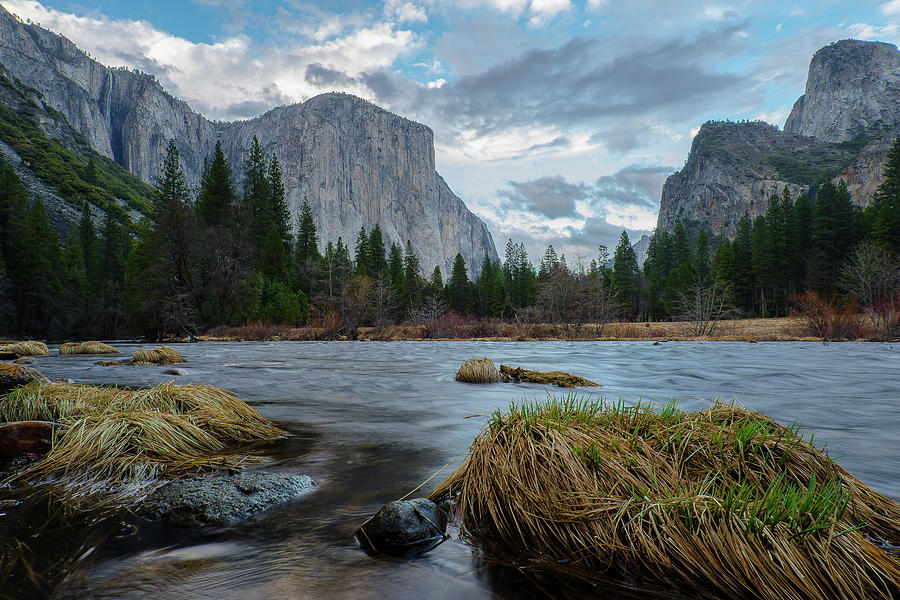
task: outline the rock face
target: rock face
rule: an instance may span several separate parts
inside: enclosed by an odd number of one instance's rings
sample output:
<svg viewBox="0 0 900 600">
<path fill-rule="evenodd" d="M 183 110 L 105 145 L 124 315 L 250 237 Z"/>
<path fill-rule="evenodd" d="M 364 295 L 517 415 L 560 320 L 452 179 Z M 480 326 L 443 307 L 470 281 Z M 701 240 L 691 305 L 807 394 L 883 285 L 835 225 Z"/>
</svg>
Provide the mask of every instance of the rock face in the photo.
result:
<svg viewBox="0 0 900 600">
<path fill-rule="evenodd" d="M 152 494 L 142 505 L 142 512 L 149 517 L 184 526 L 229 525 L 239 522 L 293 498 L 309 493 L 315 486 L 315 482 L 307 476 L 281 473 L 241 472 L 234 475 L 216 475 L 190 478 L 170 482 Z"/>
<path fill-rule="evenodd" d="M 805 94 L 798 99 L 785 124 L 784 131 L 832 142 L 844 142 L 852 139 L 861 132 L 873 127 L 890 129 L 900 124 L 900 51 L 892 44 L 851 40 L 841 40 L 818 50 L 812 58 L 809 68 Z"/>
<path fill-rule="evenodd" d="M 14 76 L 40 94 L 40 99 L 57 112 L 100 153 L 109 156 L 142 180 L 152 183 L 160 172 L 168 139 L 175 139 L 189 184 L 197 186 L 204 158 L 210 155 L 219 140 L 235 173 L 241 172 L 247 148 L 255 134 L 268 154 L 278 155 L 290 208 L 295 218 L 305 197 L 311 204 L 321 243 L 341 237 L 352 247 L 361 226 L 380 224 L 386 241 L 403 244 L 410 239 L 425 273 L 438 266 L 448 275 L 457 251 L 463 255 L 470 273 L 476 273 L 485 255 L 496 261 L 496 248 L 485 224 L 467 209 L 435 171 L 433 134 L 430 128 L 392 114 L 361 99 L 345 94 L 326 94 L 295 105 L 278 107 L 255 119 L 230 123 L 210 121 L 167 93 L 156 80 L 145 74 L 103 66 L 76 48 L 71 41 L 33 25 L 24 24 L 0 7 L 0 61 Z"/>
<path fill-rule="evenodd" d="M 877 42 L 843 40 L 818 50 L 811 60 L 805 94 L 796 102 L 782 132 L 766 123 L 706 123 L 694 139 L 688 160 L 682 170 L 668 178 L 663 187 L 657 229 L 670 232 L 679 218 L 731 236 L 738 219 L 746 212 L 754 217 L 766 211 L 770 196 L 787 188 L 793 198 L 826 178 L 845 183 L 854 204 L 867 206 L 882 179 L 881 175 L 891 143 L 900 131 L 900 51 L 893 45 Z"/>
<path fill-rule="evenodd" d="M 853 154 L 814 139 L 785 133 L 764 122 L 709 122 L 703 125 L 693 141 L 689 157 L 683 169 L 667 178 L 662 191 L 657 229 L 671 232 L 677 220 L 704 225 L 715 232 L 725 231 L 727 235 L 733 234 L 738 220 L 746 213 L 753 217 L 765 212 L 771 194 L 781 194 L 785 186 L 793 197 L 807 190 L 816 177 L 815 173 L 797 172 L 797 161 L 810 154 L 818 155 L 836 170 L 852 161 Z"/>
</svg>

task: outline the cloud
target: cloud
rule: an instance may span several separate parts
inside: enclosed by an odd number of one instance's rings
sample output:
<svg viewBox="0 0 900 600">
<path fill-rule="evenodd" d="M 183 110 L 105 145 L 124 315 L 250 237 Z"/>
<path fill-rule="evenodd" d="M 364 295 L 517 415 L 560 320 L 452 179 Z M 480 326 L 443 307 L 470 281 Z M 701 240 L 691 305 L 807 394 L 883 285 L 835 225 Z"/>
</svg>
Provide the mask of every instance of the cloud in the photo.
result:
<svg viewBox="0 0 900 600">
<path fill-rule="evenodd" d="M 298 101 L 319 93 L 332 90 L 338 74 L 347 85 L 362 73 L 376 73 L 393 65 L 398 58 L 416 47 L 417 38 L 411 31 L 399 29 L 388 23 L 378 23 L 355 29 L 344 35 L 298 47 L 282 48 L 259 48 L 245 35 L 236 35 L 211 44 L 194 42 L 159 31 L 148 22 L 111 19 L 103 16 L 81 17 L 45 7 L 38 2 L 27 0 L 4 0 L 4 6 L 21 17 L 28 18 L 68 37 L 103 63 L 112 66 L 126 65 L 154 74 L 168 91 L 188 101 L 195 110 L 215 119 L 232 119 L 256 116 L 248 111 L 255 103 L 261 112 L 279 104 Z M 393 87 L 375 75 L 347 91 L 361 95 L 390 97 Z M 317 78 L 303 76 L 311 65 L 322 70 Z"/>
<path fill-rule="evenodd" d="M 578 248 L 589 257 L 601 244 L 607 247 L 610 255 L 612 255 L 623 229 L 628 233 L 630 242 L 634 244 L 639 240 L 641 236 L 651 234 L 649 230 L 634 229 L 613 224 L 602 218 L 591 218 L 586 220 L 582 227 L 568 229 L 565 236 L 557 237 L 557 245 L 563 249 L 570 248 L 569 252 L 572 252 L 571 248 Z"/>
<path fill-rule="evenodd" d="M 395 20 L 398 23 L 425 23 L 429 20 L 425 10 L 422 6 L 418 6 L 412 2 L 401 0 L 387 0 L 384 7 L 384 11 L 388 18 Z"/>
<path fill-rule="evenodd" d="M 589 193 L 589 188 L 584 184 L 575 184 L 567 182 L 561 175 L 549 177 L 544 177 L 530 181 L 522 182 L 508 181 L 509 186 L 513 189 L 500 191 L 498 195 L 507 199 L 505 206 L 511 209 L 525 210 L 552 219 L 577 216 L 575 211 L 576 201 L 586 199 Z"/>
<path fill-rule="evenodd" d="M 891 15 L 900 15 L 900 0 L 891 0 L 884 3 L 879 7 L 879 10 L 882 14 L 890 16 Z"/>
<path fill-rule="evenodd" d="M 622 207 L 633 206 L 655 214 L 658 209 L 662 186 L 666 178 L 677 170 L 673 167 L 660 165 L 632 164 L 611 175 L 599 177 L 594 184 L 594 196 L 609 210 L 613 207 Z M 648 222 L 631 224 L 641 226 L 636 228 L 647 229 Z"/>
<path fill-rule="evenodd" d="M 606 245 L 612 251 L 623 229 L 627 230 L 634 243 L 655 227 L 661 189 L 666 177 L 676 171 L 672 166 L 638 163 L 629 165 L 610 175 L 601 176 L 592 183 L 570 182 L 560 175 L 542 177 L 523 182 L 509 181 L 506 189 L 499 190 L 496 195 L 503 199 L 499 208 L 503 216 L 502 222 L 493 222 L 494 229 L 500 232 L 502 237 L 513 233 L 530 238 L 534 250 L 551 243 L 560 252 L 567 252 L 571 255 L 592 256 L 599 244 Z"/>
<path fill-rule="evenodd" d="M 432 109 L 433 120 L 455 123 L 462 128 L 473 128 L 480 136 L 515 125 L 583 126 L 595 121 L 656 115 L 664 111 L 670 120 L 696 111 L 697 102 L 709 102 L 716 97 L 749 82 L 740 75 L 720 71 L 706 66 L 704 57 L 710 56 L 712 47 L 717 52 L 727 52 L 740 26 L 724 26 L 718 29 L 703 32 L 693 39 L 679 38 L 652 44 L 611 56 L 601 40 L 575 38 L 556 48 L 531 50 L 475 75 L 463 76 L 443 87 L 440 94 L 420 97 L 409 103 Z"/>
<path fill-rule="evenodd" d="M 897 44 L 900 43 L 900 26 L 896 23 L 888 23 L 880 25 L 873 25 L 865 23 L 856 23 L 849 26 L 848 29 L 850 36 L 856 39 L 884 41 Z"/>
</svg>

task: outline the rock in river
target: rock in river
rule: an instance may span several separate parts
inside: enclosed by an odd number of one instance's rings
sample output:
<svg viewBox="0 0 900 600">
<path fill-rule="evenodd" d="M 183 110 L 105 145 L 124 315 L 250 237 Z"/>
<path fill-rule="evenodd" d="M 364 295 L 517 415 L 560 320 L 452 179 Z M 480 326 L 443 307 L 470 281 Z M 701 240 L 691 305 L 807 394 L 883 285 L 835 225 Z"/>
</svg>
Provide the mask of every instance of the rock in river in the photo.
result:
<svg viewBox="0 0 900 600">
<path fill-rule="evenodd" d="M 425 498 L 417 498 L 410 500 L 401 500 L 390 502 L 384 506 L 354 533 L 363 548 L 376 550 L 387 554 L 400 555 L 427 551 L 443 541 L 447 525 L 447 513 L 432 501 Z"/>
<path fill-rule="evenodd" d="M 18 386 L 27 384 L 33 381 L 46 381 L 46 379 L 40 372 L 33 368 L 21 364 L 17 364 L 6 362 L 0 362 L 0 394 L 3 394 Z"/>
<path fill-rule="evenodd" d="M 19 421 L 0 424 L 0 460 L 14 459 L 27 454 L 46 454 L 51 448 L 54 423 L 39 421 Z"/>
<path fill-rule="evenodd" d="M 142 511 L 146 516 L 179 525 L 195 526 L 210 525 L 230 525 L 246 519 L 284 502 L 312 491 L 316 484 L 310 477 L 304 475 L 258 472 L 241 472 L 236 474 L 194 477 L 170 482 L 153 493 L 143 504 Z"/>
</svg>

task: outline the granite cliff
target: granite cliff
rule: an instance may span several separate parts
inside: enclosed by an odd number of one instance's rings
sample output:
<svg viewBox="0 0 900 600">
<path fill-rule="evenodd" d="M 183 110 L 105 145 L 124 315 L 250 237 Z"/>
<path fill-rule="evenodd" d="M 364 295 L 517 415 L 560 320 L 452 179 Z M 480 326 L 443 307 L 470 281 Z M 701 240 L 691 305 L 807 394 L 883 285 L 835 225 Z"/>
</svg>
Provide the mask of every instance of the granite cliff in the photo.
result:
<svg viewBox="0 0 900 600">
<path fill-rule="evenodd" d="M 782 130 L 763 122 L 721 123 L 710 122 L 703 125 L 694 140 L 685 166 L 667 179 L 662 191 L 657 229 L 670 231 L 678 219 L 705 226 L 715 232 L 733 233 L 737 220 L 746 212 L 753 217 L 766 211 L 769 197 L 787 187 L 793 197 L 826 179 L 836 182 L 843 180 L 857 205 L 866 206 L 882 180 L 881 175 L 891 144 L 900 131 L 900 51 L 891 44 L 843 39 L 817 51 L 810 62 L 805 94 L 797 100 Z"/>
<path fill-rule="evenodd" d="M 340 237 L 352 245 L 361 226 L 381 225 L 386 241 L 403 244 L 409 238 L 425 271 L 438 265 L 448 275 L 457 251 L 463 255 L 471 276 L 477 271 L 485 255 L 497 261 L 496 248 L 486 225 L 463 204 L 436 171 L 432 129 L 398 116 L 348 94 L 324 94 L 300 104 L 278 107 L 254 119 L 230 123 L 211 121 L 165 91 L 152 76 L 124 69 L 110 68 L 93 60 L 66 38 L 21 21 L 0 7 L 0 64 L 23 86 L 34 90 L 37 102 L 62 115 L 72 129 L 99 153 L 112 159 L 145 182 L 153 182 L 159 173 L 169 138 L 176 141 L 189 185 L 197 185 L 204 158 L 210 155 L 219 140 L 233 169 L 239 174 L 251 139 L 256 135 L 267 153 L 279 156 L 289 204 L 295 218 L 305 197 L 309 200 L 322 242 Z"/>
<path fill-rule="evenodd" d="M 896 46 L 887 43 L 850 40 L 843 40 L 822 48 L 815 53 L 810 62 L 805 93 L 796 102 L 785 123 L 783 131 L 831 142 L 845 142 L 853 139 L 861 132 L 873 127 L 888 129 L 900 124 L 900 54 Z"/>
</svg>

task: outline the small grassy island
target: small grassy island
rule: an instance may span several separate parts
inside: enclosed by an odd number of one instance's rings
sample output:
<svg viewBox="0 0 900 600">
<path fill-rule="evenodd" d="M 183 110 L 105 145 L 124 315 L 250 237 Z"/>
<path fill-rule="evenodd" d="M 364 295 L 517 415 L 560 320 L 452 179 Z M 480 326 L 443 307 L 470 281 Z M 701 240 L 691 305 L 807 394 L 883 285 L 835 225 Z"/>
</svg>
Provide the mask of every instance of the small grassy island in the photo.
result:
<svg viewBox="0 0 900 600">
<path fill-rule="evenodd" d="M 829 598 L 896 598 L 900 592 L 900 507 L 841 468 L 794 427 L 785 427 L 762 415 L 723 403 L 689 414 L 674 407 L 631 406 L 571 397 L 512 406 L 507 414 L 494 413 L 461 466 L 430 494 L 432 501 L 454 500 L 450 518 L 458 521 L 465 535 L 493 561 L 519 569 L 538 581 L 558 586 L 561 582 L 638 593 L 638 597 L 671 596 L 673 588 L 700 598 L 824 599 Z"/>
<path fill-rule="evenodd" d="M 169 479 L 232 468 L 241 465 L 249 457 L 233 451 L 234 446 L 279 437 L 284 433 L 227 390 L 207 385 L 178 385 L 166 383 L 145 389 L 129 389 L 110 386 L 81 385 L 35 380 L 0 397 L 0 426 L 27 423 L 47 424 L 53 430 L 48 452 L 7 480 L 14 484 L 50 484 L 52 491 L 69 499 L 71 503 L 106 501 L 126 504 Z"/>
</svg>

